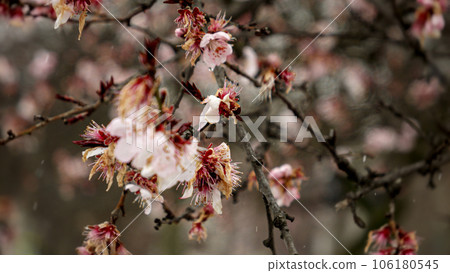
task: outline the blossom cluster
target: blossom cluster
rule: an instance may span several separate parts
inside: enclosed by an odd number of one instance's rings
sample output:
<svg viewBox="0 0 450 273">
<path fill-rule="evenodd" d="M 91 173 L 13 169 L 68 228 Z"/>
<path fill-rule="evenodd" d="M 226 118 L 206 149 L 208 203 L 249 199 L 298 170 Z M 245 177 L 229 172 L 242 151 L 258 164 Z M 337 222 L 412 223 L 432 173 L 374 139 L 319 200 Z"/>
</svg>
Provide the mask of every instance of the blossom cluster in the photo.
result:
<svg viewBox="0 0 450 273">
<path fill-rule="evenodd" d="M 174 107 L 167 105 L 167 90 L 160 88 L 160 81 L 156 74 L 156 63 L 149 57 L 155 55 L 159 41 L 146 41 L 148 55 L 141 52 L 140 61 L 147 68 L 147 72 L 130 80 L 118 93 L 114 94 L 118 116 L 112 119 L 107 126 L 100 125 L 93 121 L 81 136 L 82 140 L 73 142 L 87 149 L 83 153 L 83 161 L 94 157 L 90 178 L 97 172 L 107 183 L 107 191 L 111 187 L 115 178 L 119 186 L 136 195 L 136 200 L 144 209 L 145 214 L 150 214 L 153 201 L 163 203 L 164 199 L 161 194 L 166 190 L 181 184 L 184 188 L 182 199 L 191 198 L 193 204 L 206 206 L 190 234 L 190 238 L 196 234 L 200 238 L 206 237 L 200 231 L 201 224 L 212 215 L 222 213 L 221 196 L 230 197 L 233 190 L 240 182 L 237 164 L 232 162 L 230 150 L 227 144 L 223 143 L 216 147 L 203 148 L 198 146 L 198 142 L 189 131 L 192 127 L 190 123 L 182 123 L 173 116 Z M 236 86 L 226 85 L 217 92 L 217 99 L 221 101 L 220 114 L 234 117 L 239 113 L 238 108 Z M 89 238 L 82 250 L 91 249 L 92 242 Z"/>
<path fill-rule="evenodd" d="M 412 26 L 411 30 L 413 35 L 420 40 L 422 46 L 426 38 L 440 38 L 441 32 L 445 25 L 443 14 L 447 8 L 447 0 L 417 0 L 419 6 L 416 11 L 415 20 Z"/>
<path fill-rule="evenodd" d="M 370 231 L 368 235 L 368 241 L 364 252 L 379 255 L 413 255 L 417 253 L 418 247 L 418 243 L 416 237 L 415 232 L 407 232 L 400 228 L 396 227 L 390 224 L 386 224 L 376 230 Z"/>
<path fill-rule="evenodd" d="M 222 15 L 219 13 L 216 18 L 210 18 L 208 24 L 207 19 L 207 15 L 197 7 L 192 8 L 192 5 L 187 5 L 178 10 L 179 15 L 175 20 L 177 27 L 175 31 L 176 36 L 184 39 L 184 43 L 182 47 L 186 52 L 186 58 L 189 58 L 192 66 L 194 66 L 198 58 L 202 55 L 202 59 L 211 70 L 220 65 L 226 62 L 227 57 L 233 53 L 232 47 L 228 42 L 232 39 L 232 35 L 227 31 L 229 20 L 225 20 L 225 14 Z"/>
</svg>

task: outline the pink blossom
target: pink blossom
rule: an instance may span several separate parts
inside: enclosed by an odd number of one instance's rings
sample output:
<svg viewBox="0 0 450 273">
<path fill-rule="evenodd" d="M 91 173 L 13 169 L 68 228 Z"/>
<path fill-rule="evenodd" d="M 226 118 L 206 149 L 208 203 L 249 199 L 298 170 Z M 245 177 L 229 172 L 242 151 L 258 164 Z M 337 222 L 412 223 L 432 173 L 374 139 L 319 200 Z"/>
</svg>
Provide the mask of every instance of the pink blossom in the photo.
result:
<svg viewBox="0 0 450 273">
<path fill-rule="evenodd" d="M 306 179 L 305 178 L 301 168 L 293 169 L 290 164 L 286 164 L 272 169 L 269 174 L 268 178 L 270 179 L 270 187 L 273 194 L 279 206 L 283 206 L 288 207 L 295 200 L 300 198 L 300 194 L 299 192 L 302 180 Z"/>
<path fill-rule="evenodd" d="M 418 244 L 416 239 L 415 232 L 407 232 L 397 226 L 395 222 L 391 221 L 387 224 L 386 224 L 379 228 L 380 229 L 370 231 L 368 235 L 368 241 L 365 250 L 366 253 L 370 252 L 371 254 L 378 255 L 415 255 L 418 249 Z"/>
<path fill-rule="evenodd" d="M 442 31 L 445 25 L 443 14 L 447 8 L 447 0 L 418 0 L 418 3 L 422 5 L 416 10 L 415 20 L 411 28 L 411 31 L 414 36 L 419 39 L 423 47 L 425 38 L 440 38 Z"/>
<path fill-rule="evenodd" d="M 148 178 L 156 174 L 158 178 L 158 183 L 160 191 L 164 190 L 173 186 L 179 181 L 187 181 L 192 178 L 195 165 L 193 162 L 196 156 L 198 143 L 195 141 L 187 141 L 184 143 L 175 143 L 167 132 L 162 131 L 149 127 L 138 130 L 134 130 L 128 127 L 126 121 L 120 118 L 117 118 L 112 120 L 106 129 L 113 135 L 119 137 L 114 154 L 117 159 L 124 163 L 130 163 L 135 168 L 141 171 L 141 175 Z"/>
<path fill-rule="evenodd" d="M 430 107 L 438 100 L 440 95 L 443 93 L 443 89 L 439 82 L 438 78 L 433 78 L 429 81 L 425 80 L 417 80 L 412 83 L 408 91 L 408 94 L 411 101 L 418 109 L 422 110 L 426 109 Z"/>
<path fill-rule="evenodd" d="M 105 223 L 85 227 L 83 234 L 86 237 L 84 243 L 83 241 L 83 246 L 77 248 L 77 253 L 81 255 L 130 255 L 130 253 L 123 245 L 119 238 L 120 234 L 115 225 L 111 224 L 108 222 L 103 222 Z"/>
<path fill-rule="evenodd" d="M 202 56 L 203 60 L 211 70 L 220 65 L 226 62 L 227 57 L 233 53 L 232 46 L 227 42 L 231 39 L 231 35 L 225 32 L 221 31 L 213 34 L 208 33 L 204 35 L 201 41 L 200 46 L 202 48 L 203 52 Z"/>
</svg>

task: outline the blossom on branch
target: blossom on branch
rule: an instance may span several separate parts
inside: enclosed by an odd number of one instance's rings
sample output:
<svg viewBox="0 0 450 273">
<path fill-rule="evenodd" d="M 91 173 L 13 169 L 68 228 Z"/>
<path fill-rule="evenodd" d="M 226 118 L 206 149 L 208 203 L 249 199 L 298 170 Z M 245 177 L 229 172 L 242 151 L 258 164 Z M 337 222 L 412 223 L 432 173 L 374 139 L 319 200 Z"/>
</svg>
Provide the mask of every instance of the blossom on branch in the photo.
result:
<svg viewBox="0 0 450 273">
<path fill-rule="evenodd" d="M 147 215 L 151 214 L 152 204 L 155 200 L 161 203 L 164 201 L 163 197 L 159 194 L 152 192 L 149 190 L 143 187 L 133 184 L 126 184 L 125 189 L 130 191 L 137 195 L 136 199 L 134 200 L 140 202 L 141 207 L 145 207 L 144 212 Z"/>
<path fill-rule="evenodd" d="M 275 92 L 277 81 L 284 83 L 286 93 L 289 93 L 292 88 L 293 82 L 295 79 L 296 74 L 289 69 L 290 68 L 281 69 L 281 61 L 277 55 L 270 54 L 266 59 L 261 62 L 260 66 L 262 78 L 261 80 L 262 84 L 260 90 L 260 96 L 264 99 L 271 99 L 272 92 Z"/>
<path fill-rule="evenodd" d="M 120 233 L 117 229 L 115 225 L 111 224 L 108 222 L 103 222 L 105 223 L 85 227 L 83 234 L 86 237 L 84 243 L 83 241 L 83 246 L 77 248 L 77 253 L 81 255 L 130 255 L 131 253 L 124 247 L 122 242 L 119 239 Z"/>
<path fill-rule="evenodd" d="M 225 32 L 221 31 L 212 34 L 208 33 L 204 35 L 201 41 L 200 46 L 203 51 L 202 55 L 202 59 L 206 64 L 209 68 L 211 70 L 220 65 L 226 62 L 227 57 L 233 53 L 232 46 L 228 43 L 232 36 Z"/>
<path fill-rule="evenodd" d="M 397 224 L 393 223 L 383 225 L 380 229 L 370 231 L 368 235 L 368 240 L 367 244 L 364 252 L 377 255 L 413 255 L 417 253 L 418 247 L 418 243 L 416 237 L 415 232 L 407 232 L 400 228 L 395 225 Z"/>
<path fill-rule="evenodd" d="M 184 191 L 181 199 L 184 199 L 192 197 L 192 201 L 197 205 L 201 204 L 206 205 L 211 205 L 217 214 L 222 214 L 221 192 L 228 199 L 231 195 L 233 189 L 239 185 L 240 179 L 237 163 L 232 163 L 230 150 L 227 144 L 223 143 L 213 149 L 212 144 L 204 151 L 199 151 L 199 158 L 195 170 L 195 176 L 189 181 L 184 183 Z"/>
<path fill-rule="evenodd" d="M 436 39 L 441 37 L 441 32 L 445 25 L 443 14 L 447 8 L 447 0 L 417 0 L 420 6 L 416 9 L 415 20 L 411 28 L 412 33 L 420 42 L 423 48 L 425 38 L 432 38 Z"/>
<path fill-rule="evenodd" d="M 301 183 L 305 178 L 303 171 L 300 167 L 295 169 L 294 170 L 290 164 L 286 164 L 272 169 L 269 174 L 270 186 L 272 192 L 279 206 L 289 207 L 293 200 L 300 198 L 300 189 Z"/>
<path fill-rule="evenodd" d="M 211 70 L 216 66 L 225 63 L 228 56 L 232 54 L 232 46 L 228 43 L 232 37 L 226 30 L 226 26 L 230 20 L 225 20 L 225 15 L 221 16 L 220 12 L 216 19 L 210 19 L 210 23 L 207 27 L 206 15 L 196 7 L 192 10 L 191 7 L 187 7 L 178 10 L 179 16 L 174 20 L 178 27 L 175 31 L 175 35 L 180 38 L 183 38 L 185 41 L 182 47 L 186 52 L 186 58 L 190 57 L 191 66 L 194 66 L 196 61 L 200 55 L 202 55 L 202 59 Z"/>
<path fill-rule="evenodd" d="M 200 44 L 205 33 L 202 28 L 206 23 L 205 14 L 196 7 L 192 10 L 189 6 L 187 8 L 178 10 L 179 17 L 174 20 L 178 27 L 175 31 L 176 36 L 185 39 L 185 43 L 181 46 L 186 52 L 186 58 L 190 57 L 190 61 L 192 66 L 194 66 L 196 61 L 201 54 Z"/>
<path fill-rule="evenodd" d="M 192 226 L 188 233 L 189 239 L 191 240 L 196 239 L 199 243 L 207 239 L 207 231 L 205 227 L 203 225 L 208 219 L 214 215 L 214 208 L 210 205 L 209 204 L 204 207 L 203 208 L 201 213 L 198 218 L 192 224 Z"/>
<path fill-rule="evenodd" d="M 142 76 L 139 76 L 133 79 L 129 82 L 122 88 L 118 97 L 118 106 L 117 106 L 119 114 L 123 119 L 135 112 L 142 108 L 156 103 L 156 99 L 154 97 L 157 93 L 159 88 L 160 82 L 159 78 L 154 78 L 150 75 L 146 75 Z"/>
<path fill-rule="evenodd" d="M 91 4 L 95 6 L 99 5 L 99 0 L 83 0 L 51 0 L 51 3 L 57 17 L 54 26 L 55 30 L 61 25 L 65 24 L 69 19 L 75 15 L 79 14 L 79 33 L 78 40 L 80 40 L 82 32 L 84 28 L 86 18 L 88 9 Z"/>
<path fill-rule="evenodd" d="M 225 80 L 224 87 L 218 89 L 215 95 L 211 95 L 204 99 L 201 104 L 206 104 L 200 116 L 199 123 L 199 130 L 201 130 L 205 125 L 218 123 L 221 115 L 227 118 L 233 117 L 235 124 L 239 118 L 240 119 L 239 115 L 241 111 L 240 105 L 238 104 L 240 91 L 238 85 Z"/>
<path fill-rule="evenodd" d="M 143 177 L 139 172 L 132 170 L 127 172 L 124 179 L 126 184 L 124 188 L 129 191 L 137 195 L 135 201 L 139 202 L 141 207 L 145 207 L 144 212 L 147 215 L 151 214 L 152 204 L 155 200 L 161 203 L 164 202 L 164 198 L 159 194 L 157 183 L 157 175 L 147 178 Z"/>
<path fill-rule="evenodd" d="M 123 178 L 127 168 L 126 164 L 124 164 L 116 159 L 114 155 L 116 144 L 119 138 L 117 136 L 113 136 L 105 127 L 99 125 L 93 121 L 91 125 L 87 127 L 84 134 L 80 136 L 84 139 L 79 141 L 74 141 L 74 143 L 83 147 L 89 147 L 83 153 L 83 161 L 85 161 L 91 157 L 95 157 L 96 159 L 90 172 L 89 179 L 97 172 L 101 172 L 100 176 L 107 182 L 107 190 L 109 190 L 113 182 L 115 173 L 117 172 L 116 179 L 120 188 L 123 184 Z"/>
</svg>

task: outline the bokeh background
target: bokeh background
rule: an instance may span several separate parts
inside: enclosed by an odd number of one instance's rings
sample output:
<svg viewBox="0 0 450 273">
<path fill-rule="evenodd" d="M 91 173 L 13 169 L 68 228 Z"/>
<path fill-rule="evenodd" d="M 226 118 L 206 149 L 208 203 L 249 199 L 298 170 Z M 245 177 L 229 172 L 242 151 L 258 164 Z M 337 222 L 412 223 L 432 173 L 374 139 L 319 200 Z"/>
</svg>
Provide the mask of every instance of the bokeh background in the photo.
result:
<svg viewBox="0 0 450 273">
<path fill-rule="evenodd" d="M 394 105 L 432 136 L 442 135 L 439 126 L 449 126 L 448 88 L 445 83 L 406 43 L 387 0 L 357 0 L 316 42 L 311 45 L 291 67 L 296 74 L 295 88 L 289 96 L 293 102 L 315 118 L 325 136 L 332 127 L 338 136 L 338 151 L 343 154 L 361 171 L 367 166 L 378 171 L 385 171 L 424 159 L 429 149 L 428 143 L 406 123 L 380 108 L 376 102 L 379 97 Z M 104 105 L 87 119 L 72 125 L 55 122 L 34 133 L 0 147 L 0 254 L 75 254 L 75 248 L 81 245 L 83 226 L 107 221 L 122 191 L 114 186 L 106 193 L 106 184 L 96 179 L 88 180 L 90 165 L 81 161 L 81 148 L 73 144 L 91 120 L 106 124 L 115 116 L 113 107 Z M 19 131 L 33 124 L 34 115 L 50 116 L 70 109 L 72 105 L 55 99 L 55 94 L 66 94 L 88 102 L 94 101 L 100 81 L 114 76 L 116 82 L 121 82 L 139 71 L 138 54 L 142 49 L 136 40 L 115 22 L 90 25 L 84 32 L 81 41 L 77 41 L 78 29 L 77 24 L 66 24 L 55 32 L 52 19 L 27 17 L 23 19 L 0 17 L 0 135 L 5 138 L 7 130 Z M 260 37 L 249 31 L 231 30 L 235 37 L 234 54 L 229 61 L 238 64 L 250 75 L 257 76 L 259 58 L 277 55 L 286 65 L 313 40 L 313 34 L 320 31 L 344 9 L 348 1 L 333 0 L 305 1 L 284 0 L 276 1 L 203 1 L 205 11 L 212 15 L 224 11 L 237 22 L 244 24 L 252 22 L 271 28 L 272 34 Z M 208 239 L 202 243 L 188 240 L 189 222 L 154 229 L 154 218 L 165 216 L 160 206 L 156 204 L 150 216 L 140 215 L 123 234 L 121 239 L 132 254 L 270 254 L 261 242 L 267 237 L 267 223 L 263 200 L 257 189 L 240 191 L 236 201 L 224 201 L 224 214 L 207 221 Z M 266 154 L 267 166 L 274 167 L 287 163 L 295 167 L 302 166 L 308 179 L 302 183 L 300 202 L 313 214 L 353 253 L 362 255 L 369 230 L 376 229 L 386 222 L 385 214 L 388 209 L 388 199 L 383 190 L 375 191 L 358 203 L 358 213 L 367 224 L 365 230 L 356 226 L 349 210 L 336 211 L 335 206 L 352 187 L 316 141 L 311 139 L 301 143 L 279 143 L 272 135 L 270 148 Z M 397 221 L 404 229 L 417 232 L 420 244 L 419 254 L 450 254 L 450 201 L 449 168 L 444 166 L 435 177 L 436 189 L 427 186 L 428 178 L 418 174 L 404 178 L 402 190 L 397 199 Z M 289 226 L 300 254 L 346 254 L 345 250 L 298 203 L 294 202 L 285 210 L 296 219 Z M 131 22 L 174 44 L 182 42 L 173 35 L 177 7 L 157 1 L 152 9 L 133 18 Z M 290 115 L 289 111 L 275 98 L 271 104 L 262 102 L 250 103 L 259 91 L 247 81 L 231 72 L 231 77 L 239 80 L 243 88 L 241 104 L 245 113 L 257 112 L 266 115 Z M 428 41 L 425 48 L 433 62 L 445 77 L 450 73 L 449 30 L 445 27 L 441 39 Z M 182 52 L 162 43 L 157 56 L 176 77 L 189 65 Z M 217 89 L 213 75 L 204 64 L 198 63 L 192 79 L 200 89 L 212 94 Z M 182 213 L 189 204 L 188 200 L 178 200 L 182 190 L 172 189 L 164 194 L 169 206 L 177 213 Z M 185 97 L 177 114 L 186 121 L 203 109 L 190 98 Z M 105 6 L 118 16 L 124 16 L 137 4 L 132 1 L 104 1 Z M 126 201 L 126 216 L 118 220 L 120 231 L 141 212 L 130 195 Z M 250 167 L 239 144 L 231 144 L 233 161 L 241 162 L 242 180 L 246 180 Z M 162 68 L 158 73 L 173 99 L 179 90 L 178 83 Z M 398 1 L 408 24 L 414 20 L 415 1 Z M 299 125 L 291 123 L 288 136 L 295 138 Z M 285 253 L 282 240 L 275 240 L 278 253 Z M 130 29 L 138 40 L 143 41 L 145 35 L 141 32 Z M 208 139 L 202 144 L 219 143 L 224 139 Z M 271 124 L 263 123 L 263 131 Z"/>
</svg>

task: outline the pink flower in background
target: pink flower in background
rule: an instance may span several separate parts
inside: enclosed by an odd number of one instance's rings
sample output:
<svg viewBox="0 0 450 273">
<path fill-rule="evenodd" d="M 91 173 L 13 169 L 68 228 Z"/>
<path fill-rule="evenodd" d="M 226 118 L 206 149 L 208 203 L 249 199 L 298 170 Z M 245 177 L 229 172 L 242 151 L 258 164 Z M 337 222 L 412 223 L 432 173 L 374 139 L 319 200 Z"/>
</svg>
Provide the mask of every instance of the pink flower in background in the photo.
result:
<svg viewBox="0 0 450 273">
<path fill-rule="evenodd" d="M 46 79 L 53 71 L 57 63 L 57 58 L 56 53 L 50 51 L 44 50 L 40 50 L 35 53 L 32 61 L 28 67 L 29 72 L 34 78 L 39 79 Z"/>
<path fill-rule="evenodd" d="M 437 78 L 433 78 L 429 81 L 425 80 L 417 80 L 412 83 L 408 91 L 408 95 L 411 101 L 418 109 L 423 110 L 428 108 L 434 104 L 438 100 L 440 96 L 444 91 Z"/>
<path fill-rule="evenodd" d="M 209 33 L 205 34 L 202 39 L 200 45 L 201 49 L 203 50 L 202 57 L 203 60 L 211 70 L 220 65 L 226 62 L 227 57 L 233 53 L 232 46 L 227 42 L 231 40 L 231 35 L 225 32 L 221 31 L 213 34 Z"/>
<path fill-rule="evenodd" d="M 397 134 L 394 129 L 386 127 L 381 128 L 375 128 L 368 131 L 365 137 L 364 145 L 365 149 L 368 153 L 375 153 L 386 152 L 394 150 L 396 146 L 397 140 Z"/>
<path fill-rule="evenodd" d="M 285 92 L 288 93 L 291 91 L 294 80 L 295 80 L 296 74 L 289 69 L 291 68 L 281 68 L 281 60 L 278 55 L 274 54 L 269 54 L 260 64 L 261 73 L 262 77 L 261 82 L 261 87 L 259 92 L 260 98 L 265 99 L 271 99 L 272 94 L 275 90 L 276 85 L 276 81 L 279 80 L 283 82 L 285 86 Z"/>
<path fill-rule="evenodd" d="M 402 152 L 406 152 L 410 151 L 413 147 L 417 137 L 417 133 L 410 125 L 402 122 L 399 133 L 392 128 L 388 127 L 383 127 L 373 128 L 369 130 L 366 134 L 364 142 L 364 148 L 367 153 L 372 154 L 376 154 L 386 152 L 395 151 Z"/>
<path fill-rule="evenodd" d="M 305 178 L 301 168 L 293 169 L 290 164 L 286 164 L 272 169 L 269 174 L 268 178 L 270 179 L 270 187 L 273 194 L 279 206 L 283 206 L 287 207 L 296 199 L 300 199 L 300 189 L 301 183 Z"/>
</svg>

